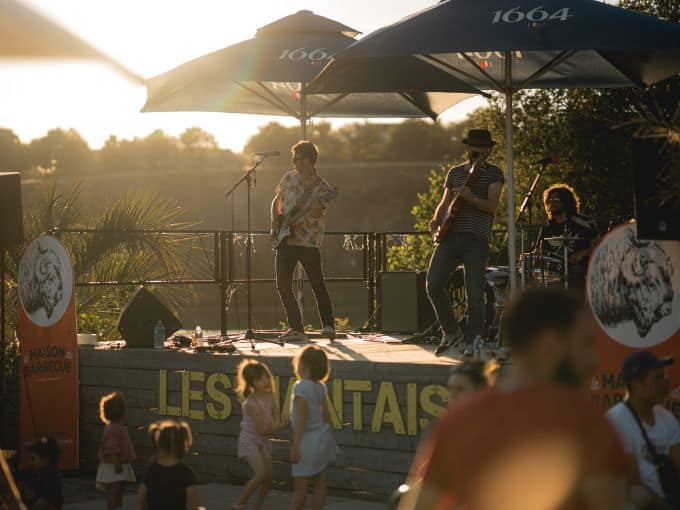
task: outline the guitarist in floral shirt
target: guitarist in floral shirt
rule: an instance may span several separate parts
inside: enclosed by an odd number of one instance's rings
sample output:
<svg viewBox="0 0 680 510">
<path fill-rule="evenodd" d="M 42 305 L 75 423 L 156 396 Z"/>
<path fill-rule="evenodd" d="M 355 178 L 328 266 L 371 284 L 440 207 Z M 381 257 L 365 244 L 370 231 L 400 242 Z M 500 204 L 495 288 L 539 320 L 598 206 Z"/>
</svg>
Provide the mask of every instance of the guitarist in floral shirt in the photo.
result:
<svg viewBox="0 0 680 510">
<path fill-rule="evenodd" d="M 292 160 L 295 168 L 284 175 L 277 188 L 271 207 L 271 228 L 273 244 L 276 250 L 275 261 L 277 288 L 286 313 L 289 329 L 279 338 L 283 341 L 290 341 L 306 339 L 300 311 L 292 289 L 293 273 L 298 262 L 302 263 L 315 295 L 323 328 L 320 334 L 332 340 L 336 337 L 332 304 L 325 282 L 321 265 L 320 248 L 324 234 L 326 202 L 335 197 L 336 190 L 319 176 L 315 167 L 318 156 L 318 148 L 310 141 L 300 141 L 291 148 Z M 289 231 L 290 235 L 285 237 L 278 234 Z"/>
<path fill-rule="evenodd" d="M 497 206 L 505 179 L 500 168 L 485 161 L 496 142 L 492 140 L 489 131 L 484 129 L 471 129 L 463 140 L 469 162 L 452 168 L 448 173 L 442 197 L 429 224 L 431 231 L 437 233 L 437 245 L 430 261 L 427 276 L 427 292 L 443 332 L 441 341 L 436 351 L 437 356 L 456 343 L 465 354 L 472 354 L 471 345 L 476 335 L 484 339 L 484 282 L 488 253 L 488 243 Z M 447 289 L 450 276 L 461 262 L 464 266 L 468 313 L 466 332 L 462 332 L 456 320 Z"/>
</svg>

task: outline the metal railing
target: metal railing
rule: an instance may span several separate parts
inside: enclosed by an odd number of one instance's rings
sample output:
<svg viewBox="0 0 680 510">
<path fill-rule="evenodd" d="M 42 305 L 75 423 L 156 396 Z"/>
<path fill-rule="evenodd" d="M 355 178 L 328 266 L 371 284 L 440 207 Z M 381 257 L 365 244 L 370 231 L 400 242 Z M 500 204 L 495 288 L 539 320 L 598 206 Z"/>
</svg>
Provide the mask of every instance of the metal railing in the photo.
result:
<svg viewBox="0 0 680 510">
<path fill-rule="evenodd" d="M 237 266 L 244 256 L 238 252 L 239 243 L 249 234 L 245 231 L 205 230 L 192 229 L 170 230 L 116 230 L 68 229 L 53 229 L 52 234 L 58 237 L 67 235 L 156 236 L 175 237 L 185 242 L 184 252 L 195 250 L 197 240 L 198 247 L 203 253 L 203 274 L 198 277 L 194 275 L 176 275 L 166 278 L 142 279 L 126 281 L 104 281 L 98 280 L 76 281 L 75 287 L 110 286 L 163 285 L 208 285 L 220 288 L 220 328 L 223 335 L 227 332 L 229 289 L 247 283 L 245 276 L 237 276 Z M 349 239 L 352 251 L 361 253 L 361 265 L 358 276 L 336 276 L 326 273 L 325 281 L 330 282 L 347 282 L 362 283 L 367 291 L 367 307 L 368 319 L 365 326 L 371 329 L 380 329 L 382 320 L 378 312 L 381 295 L 381 285 L 380 272 L 387 270 L 389 245 L 389 238 L 399 236 L 430 236 L 429 232 L 417 231 L 377 232 L 335 231 L 324 234 L 329 238 L 344 236 L 346 245 Z M 264 239 L 269 243 L 269 231 L 252 231 L 253 240 Z M 276 278 L 251 277 L 251 284 L 274 283 Z M 211 239 L 208 245 L 204 243 L 205 238 Z M 322 253 L 329 248 L 322 248 Z"/>
</svg>

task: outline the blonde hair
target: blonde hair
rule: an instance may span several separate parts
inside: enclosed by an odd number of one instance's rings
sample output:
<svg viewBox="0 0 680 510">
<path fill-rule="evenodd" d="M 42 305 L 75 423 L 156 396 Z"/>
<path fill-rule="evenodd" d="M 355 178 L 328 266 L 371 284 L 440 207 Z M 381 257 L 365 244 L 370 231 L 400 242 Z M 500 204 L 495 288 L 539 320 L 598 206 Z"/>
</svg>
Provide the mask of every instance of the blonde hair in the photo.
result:
<svg viewBox="0 0 680 510">
<path fill-rule="evenodd" d="M 178 458 L 182 457 L 190 450 L 192 443 L 192 434 L 190 426 L 186 421 L 180 421 L 168 419 L 156 421 L 148 426 L 148 434 L 155 448 L 159 451 L 172 454 Z"/>
<path fill-rule="evenodd" d="M 298 379 L 302 378 L 299 367 L 303 366 L 307 369 L 309 378 L 315 381 L 326 381 L 329 377 L 331 372 L 329 359 L 324 350 L 314 345 L 309 345 L 302 350 L 293 360 L 293 369 Z"/>
<path fill-rule="evenodd" d="M 99 405 L 99 413 L 101 421 L 105 424 L 108 424 L 112 422 L 119 422 L 124 416 L 127 410 L 127 405 L 124 396 L 121 392 L 114 392 L 101 397 Z"/>
<path fill-rule="evenodd" d="M 237 386 L 235 390 L 240 401 L 243 401 L 252 392 L 254 381 L 266 375 L 270 381 L 270 386 L 273 386 L 273 378 L 270 370 L 267 365 L 257 360 L 251 359 L 245 359 L 237 366 Z"/>
</svg>

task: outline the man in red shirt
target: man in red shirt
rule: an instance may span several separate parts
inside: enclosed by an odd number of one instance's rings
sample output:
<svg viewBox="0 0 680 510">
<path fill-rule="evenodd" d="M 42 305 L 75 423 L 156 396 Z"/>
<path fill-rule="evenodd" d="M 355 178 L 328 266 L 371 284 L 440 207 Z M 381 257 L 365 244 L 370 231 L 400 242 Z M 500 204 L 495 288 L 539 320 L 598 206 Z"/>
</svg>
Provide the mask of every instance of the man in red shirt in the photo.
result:
<svg viewBox="0 0 680 510">
<path fill-rule="evenodd" d="M 581 389 L 594 365 L 594 353 L 592 345 L 591 318 L 577 297 L 557 289 L 532 289 L 520 296 L 505 313 L 505 330 L 513 350 L 511 372 L 496 388 L 482 392 L 450 407 L 440 420 L 433 435 L 416 457 L 425 459 L 420 471 L 421 484 L 400 501 L 399 509 L 447 509 L 452 508 L 483 509 L 620 509 L 624 505 L 626 460 L 621 444 L 601 408 Z"/>
</svg>

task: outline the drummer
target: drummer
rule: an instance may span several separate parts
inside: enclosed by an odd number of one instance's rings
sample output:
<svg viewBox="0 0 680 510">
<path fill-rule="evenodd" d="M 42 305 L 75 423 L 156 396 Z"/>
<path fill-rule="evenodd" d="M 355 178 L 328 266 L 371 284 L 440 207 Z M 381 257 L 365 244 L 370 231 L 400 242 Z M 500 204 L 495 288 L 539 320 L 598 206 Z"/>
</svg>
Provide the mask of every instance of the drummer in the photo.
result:
<svg viewBox="0 0 680 510">
<path fill-rule="evenodd" d="M 570 288 L 584 288 L 588 260 L 593 249 L 600 237 L 593 220 L 579 213 L 580 200 L 573 188 L 565 183 L 557 183 L 552 185 L 544 191 L 543 196 L 544 209 L 548 217 L 548 224 L 542 227 L 537 240 L 536 251 L 544 256 L 552 256 L 564 259 L 564 247 L 566 243 L 568 261 L 568 282 Z"/>
</svg>

